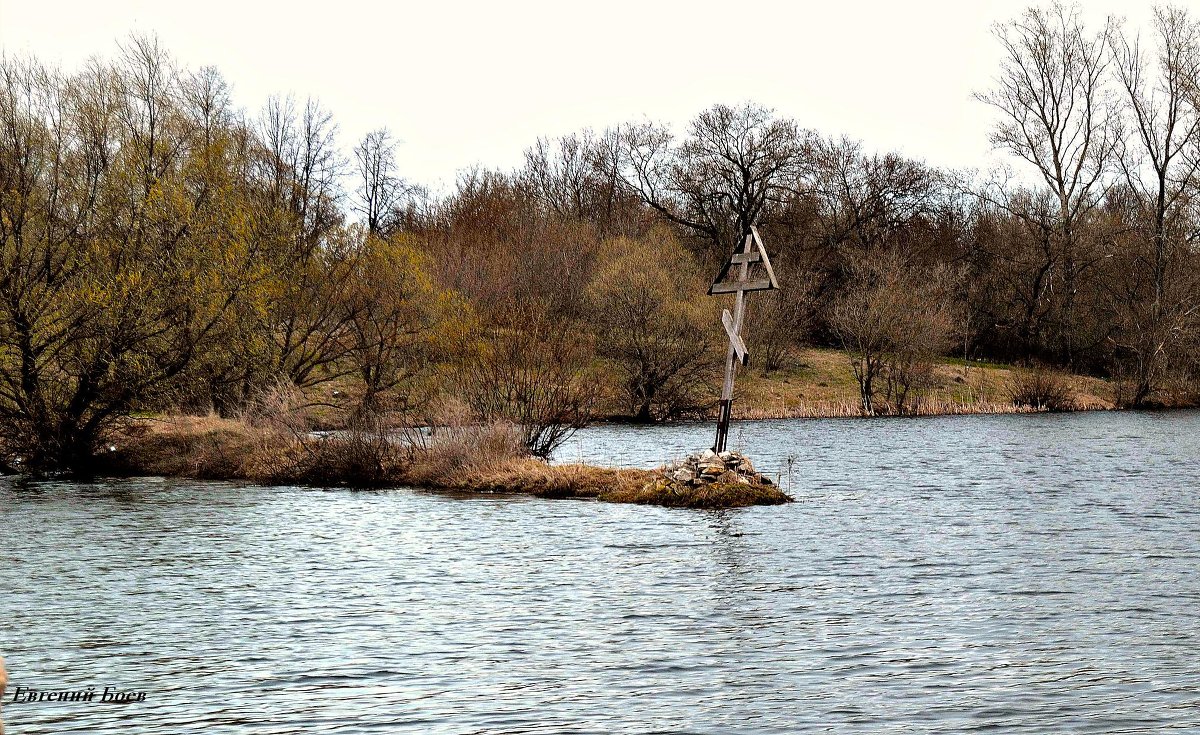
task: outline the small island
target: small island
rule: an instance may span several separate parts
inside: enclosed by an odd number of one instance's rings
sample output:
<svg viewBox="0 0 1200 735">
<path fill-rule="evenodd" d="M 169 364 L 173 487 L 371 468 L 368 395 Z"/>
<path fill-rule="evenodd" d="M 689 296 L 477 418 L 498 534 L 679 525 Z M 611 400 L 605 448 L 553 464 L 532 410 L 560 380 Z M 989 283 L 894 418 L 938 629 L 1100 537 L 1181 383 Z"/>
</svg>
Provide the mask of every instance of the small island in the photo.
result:
<svg viewBox="0 0 1200 735">
<path fill-rule="evenodd" d="M 407 442 L 422 433 L 369 434 L 359 431 L 332 432 L 324 435 L 298 435 L 272 427 L 210 417 L 178 417 L 170 420 L 142 422 L 128 432 L 122 446 L 111 445 L 103 460 L 105 473 L 119 475 L 153 475 L 212 480 L 242 480 L 260 483 L 370 488 L 404 486 L 456 492 L 521 494 L 545 498 L 590 498 L 602 501 L 703 509 L 716 509 L 792 502 L 771 478 L 757 472 L 748 458 L 736 452 L 715 453 L 709 450 L 657 470 L 597 467 L 580 464 L 553 464 L 528 455 L 512 427 L 443 429 L 441 435 Z"/>
</svg>

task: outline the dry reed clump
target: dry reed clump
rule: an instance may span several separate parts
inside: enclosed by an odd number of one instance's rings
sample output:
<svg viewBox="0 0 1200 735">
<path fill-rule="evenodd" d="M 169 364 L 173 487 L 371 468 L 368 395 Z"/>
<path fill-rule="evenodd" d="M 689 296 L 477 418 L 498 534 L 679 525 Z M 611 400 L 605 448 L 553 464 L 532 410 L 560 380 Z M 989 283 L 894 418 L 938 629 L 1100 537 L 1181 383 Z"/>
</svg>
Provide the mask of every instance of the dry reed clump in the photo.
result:
<svg viewBox="0 0 1200 735">
<path fill-rule="evenodd" d="M 429 435 L 412 435 L 407 439 L 408 451 L 405 458 L 404 479 L 412 484 L 428 486 L 455 486 L 461 478 L 514 460 L 528 457 L 522 434 L 510 424 L 498 423 L 485 426 L 464 424 L 438 427 Z"/>
<path fill-rule="evenodd" d="M 1069 381 L 1062 375 L 1040 368 L 1015 370 L 1010 376 L 1006 387 L 1014 405 L 1026 407 L 1039 411 L 1070 411 L 1076 409 L 1076 402 Z"/>
<path fill-rule="evenodd" d="M 357 487 L 376 487 L 393 484 L 403 465 L 404 454 L 387 432 L 356 429 L 323 436 L 307 438 L 297 444 L 299 451 L 281 463 L 272 479 L 316 486 L 346 485 Z"/>
<path fill-rule="evenodd" d="M 121 474 L 144 474 L 188 477 L 200 479 L 252 479 L 267 474 L 263 469 L 276 463 L 278 458 L 292 449 L 286 437 L 266 429 L 252 427 L 240 420 L 209 416 L 179 416 L 164 420 L 132 422 L 119 437 L 114 438 L 113 451 L 98 458 L 103 469 Z"/>
<path fill-rule="evenodd" d="M 393 483 L 403 459 L 403 453 L 396 443 L 382 415 L 358 415 L 344 430 L 320 435 L 311 433 L 311 419 L 306 415 L 304 398 L 293 386 L 285 385 L 266 392 L 243 413 L 240 422 L 249 434 L 258 438 L 258 443 L 244 458 L 244 478 L 281 483 L 286 482 L 318 486 L 341 485 L 372 487 Z"/>
<path fill-rule="evenodd" d="M 483 468 L 494 467 L 524 455 L 521 437 L 508 426 L 470 427 L 436 432 L 433 438 L 414 442 L 413 435 L 397 435 L 380 425 L 364 426 L 318 436 L 262 417 L 229 419 L 211 415 L 174 417 L 164 420 L 144 420 L 133 423 L 117 441 L 116 451 L 103 457 L 105 470 L 121 474 L 147 474 L 208 479 L 232 479 L 325 486 L 340 485 L 369 487 L 385 485 L 410 484 L 438 487 L 456 487 Z"/>
<path fill-rule="evenodd" d="M 310 485 L 346 485 L 367 487 L 395 483 L 405 454 L 385 435 L 363 431 L 348 431 L 325 436 L 292 433 L 265 426 L 253 426 L 244 420 L 207 417 L 177 417 L 164 421 L 145 422 L 120 440 L 111 456 L 104 457 L 105 470 L 122 474 L 145 474 L 221 480 L 241 479 L 267 483 L 292 483 Z"/>
</svg>

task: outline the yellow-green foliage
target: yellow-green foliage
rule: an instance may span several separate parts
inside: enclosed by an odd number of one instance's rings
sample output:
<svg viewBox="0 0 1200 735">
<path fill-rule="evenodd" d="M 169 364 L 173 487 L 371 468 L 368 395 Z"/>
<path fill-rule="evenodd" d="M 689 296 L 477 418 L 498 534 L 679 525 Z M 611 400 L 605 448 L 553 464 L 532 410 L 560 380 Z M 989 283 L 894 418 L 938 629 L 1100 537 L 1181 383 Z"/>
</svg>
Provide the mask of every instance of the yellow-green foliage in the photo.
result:
<svg viewBox="0 0 1200 735">
<path fill-rule="evenodd" d="M 0 147 L 0 169 L 11 174 L 0 189 L 0 408 L 1 450 L 25 455 L 29 466 L 77 465 L 86 461 L 93 444 L 136 402 L 151 406 L 169 396 L 196 357 L 237 333 L 240 312 L 248 310 L 267 270 L 253 255 L 244 212 L 253 205 L 236 127 L 211 116 L 229 113 L 228 102 L 200 78 L 175 75 L 169 61 L 153 41 L 138 40 L 113 64 L 97 63 L 70 77 L 31 62 L 0 61 L 0 126 L 11 133 Z"/>
<path fill-rule="evenodd" d="M 641 239 L 620 238 L 606 242 L 601 252 L 600 265 L 588 293 L 593 308 L 592 322 L 598 334 L 598 353 L 611 359 L 617 373 L 627 411 L 641 420 L 675 417 L 698 410 L 707 402 L 710 381 L 719 362 L 719 350 L 709 349 L 714 342 L 714 330 L 719 323 L 719 299 L 696 298 L 705 290 L 705 280 L 693 258 L 666 228 L 657 228 Z"/>
<path fill-rule="evenodd" d="M 358 239 L 350 259 L 353 274 L 342 297 L 349 315 L 347 360 L 355 369 L 363 387 L 363 405 L 375 411 L 383 407 L 379 403 L 388 391 L 400 391 L 406 404 L 413 401 L 414 380 L 436 362 L 456 359 L 466 347 L 474 327 L 471 310 L 457 294 L 438 285 L 432 278 L 429 256 L 420 250 L 412 237 L 400 235 L 385 239 L 355 228 L 351 232 Z"/>
</svg>

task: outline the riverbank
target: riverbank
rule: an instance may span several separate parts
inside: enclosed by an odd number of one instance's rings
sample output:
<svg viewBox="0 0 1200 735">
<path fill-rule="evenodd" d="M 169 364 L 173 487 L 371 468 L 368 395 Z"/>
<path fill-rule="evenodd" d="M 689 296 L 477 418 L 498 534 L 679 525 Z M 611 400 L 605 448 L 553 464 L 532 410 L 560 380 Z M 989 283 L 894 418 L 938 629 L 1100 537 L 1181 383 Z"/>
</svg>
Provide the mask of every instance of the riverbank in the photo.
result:
<svg viewBox="0 0 1200 735">
<path fill-rule="evenodd" d="M 443 430 L 414 444 L 395 440 L 395 435 L 347 432 L 318 436 L 216 417 L 175 416 L 133 421 L 100 459 L 99 470 L 108 474 L 179 477 L 206 480 L 239 480 L 271 485 L 345 486 L 367 488 L 399 486 L 468 493 L 505 493 L 557 499 L 582 498 L 610 502 L 711 509 L 790 503 L 791 498 L 768 480 L 751 473 L 697 486 L 665 480 L 670 469 L 652 470 L 603 467 L 581 464 L 552 464 L 522 455 L 518 442 L 507 427 L 472 427 Z"/>
<path fill-rule="evenodd" d="M 911 390 L 901 413 L 909 416 L 1020 414 L 1044 411 L 1099 411 L 1121 408 L 1123 386 L 1116 380 L 1055 370 L 1033 370 L 1010 364 L 941 357 Z M 864 417 L 859 388 L 845 353 L 836 349 L 810 348 L 797 351 L 781 369 L 766 372 L 756 363 L 739 370 L 735 391 L 734 420 Z M 317 388 L 304 397 L 314 406 L 305 415 L 313 426 L 338 431 L 347 412 L 338 405 L 352 405 L 358 391 L 351 381 L 334 381 Z M 599 421 L 621 423 L 633 420 L 624 395 L 611 387 L 619 384 L 619 377 L 605 372 L 605 365 L 596 365 L 603 390 L 594 411 Z M 1200 408 L 1200 393 L 1192 386 L 1166 386 L 1154 396 L 1154 408 Z M 692 418 L 715 419 L 715 409 L 703 414 Z M 1031 395 L 1029 382 L 1042 383 Z M 719 386 L 710 386 L 708 393 L 715 396 Z M 1047 390 L 1055 395 L 1036 395 Z"/>
<path fill-rule="evenodd" d="M 307 406 L 230 419 L 213 416 L 153 415 L 131 419 L 98 456 L 95 470 L 101 474 L 235 480 L 266 484 L 365 487 L 408 486 L 463 493 L 513 493 L 548 498 L 587 498 L 601 501 L 701 508 L 723 508 L 788 502 L 792 499 L 762 475 L 735 472 L 699 483 L 671 481 L 679 464 L 650 469 L 625 469 L 585 464 L 551 464 L 528 456 L 512 427 L 463 426 L 451 413 L 448 421 L 430 419 L 436 431 L 382 423 L 374 432 L 346 430 L 343 411 L 332 412 L 326 421 L 320 412 L 337 407 L 310 394 Z M 929 370 L 901 413 L 920 416 L 1110 410 L 1118 407 L 1120 386 L 1111 380 L 1049 371 L 1032 371 L 1009 365 L 946 359 Z M 812 349 L 802 352 L 790 367 L 767 374 L 753 368 L 740 375 L 734 413 L 737 420 L 863 417 L 857 385 L 843 352 Z M 1180 391 L 1169 396 L 1169 407 L 1194 407 L 1195 395 Z M 313 428 L 332 430 L 314 435 Z M 608 464 L 602 455 L 592 461 Z"/>
<path fill-rule="evenodd" d="M 1113 410 L 1121 407 L 1123 386 L 1115 380 L 1054 370 L 1030 370 L 1009 364 L 946 358 L 936 363 L 909 400 L 905 414 L 919 416 L 1034 413 L 1044 410 L 1069 411 Z M 813 348 L 800 351 L 790 366 L 767 374 L 753 366 L 739 374 L 734 414 L 737 419 L 829 418 L 863 416 L 859 388 L 843 351 Z M 1165 386 L 1154 398 L 1155 408 L 1200 408 L 1200 395 L 1190 386 Z M 1028 395 L 1030 382 L 1044 381 L 1056 395 L 1053 406 L 1040 405 Z"/>
</svg>

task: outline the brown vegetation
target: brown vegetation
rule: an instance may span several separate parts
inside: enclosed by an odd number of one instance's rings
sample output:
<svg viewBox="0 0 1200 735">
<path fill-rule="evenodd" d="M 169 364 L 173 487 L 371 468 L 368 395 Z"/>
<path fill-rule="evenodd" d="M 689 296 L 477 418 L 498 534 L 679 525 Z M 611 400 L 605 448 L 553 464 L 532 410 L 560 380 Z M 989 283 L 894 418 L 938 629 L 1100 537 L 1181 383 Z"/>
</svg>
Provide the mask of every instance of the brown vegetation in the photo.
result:
<svg viewBox="0 0 1200 735">
<path fill-rule="evenodd" d="M 729 484 L 695 489 L 688 492 L 668 491 L 655 484 L 655 473 L 646 470 L 605 468 L 576 464 L 555 465 L 526 456 L 520 434 L 510 426 L 466 427 L 413 444 L 395 435 L 348 432 L 320 437 L 294 434 L 274 426 L 255 426 L 246 421 L 209 416 L 138 422 L 130 426 L 105 459 L 105 469 L 113 473 L 163 475 L 202 479 L 247 480 L 261 483 L 364 487 L 407 486 L 476 493 L 514 493 L 546 498 L 594 498 L 602 501 L 696 508 L 723 508 L 786 502 L 790 499 L 776 488 Z"/>
<path fill-rule="evenodd" d="M 1117 23 L 1089 30 L 1072 7 L 1033 7 L 995 31 L 1004 58 L 993 88 L 979 96 L 998 116 L 990 137 L 1026 174 L 971 177 L 819 134 L 758 104 L 712 105 L 679 132 L 653 122 L 535 141 L 517 171 L 466 171 L 442 197 L 405 181 L 395 164 L 395 137 L 385 129 L 369 133 L 344 156 L 332 115 L 314 100 L 270 99 L 257 114 L 240 111 L 219 72 L 181 69 L 153 39 L 132 38 L 115 57 L 68 73 L 31 59 L 0 59 L 0 467 L 86 471 L 135 414 L 191 413 L 246 417 L 281 392 L 294 391 L 293 435 L 317 425 L 352 430 L 353 446 L 294 440 L 281 451 L 256 452 L 261 437 L 228 435 L 217 426 L 175 462 L 179 470 L 231 475 L 274 477 L 345 463 L 330 474 L 383 482 L 395 461 L 384 429 L 437 423 L 437 406 L 457 402 L 471 413 L 454 426 L 512 424 L 529 452 L 545 456 L 598 413 L 655 422 L 709 411 L 725 339 L 718 320 L 723 300 L 704 296 L 704 285 L 752 224 L 768 243 L 783 290 L 750 300 L 747 321 L 752 368 L 739 385 L 739 415 L 914 414 L 1062 406 L 1168 406 L 1195 402 L 1200 374 L 1200 25 L 1183 9 L 1156 10 L 1152 37 L 1140 44 Z M 958 358 L 1044 365 L 1076 376 L 1070 401 L 966 374 L 956 383 L 946 361 Z M 828 394 L 806 363 L 814 348 L 837 348 L 853 393 Z"/>
<path fill-rule="evenodd" d="M 1066 378 L 1051 371 L 1039 368 L 1015 371 L 1009 380 L 1008 390 L 1014 405 L 1028 407 L 1035 410 L 1058 411 L 1066 411 L 1073 410 L 1076 404 L 1070 387 Z"/>
<path fill-rule="evenodd" d="M 600 497 L 604 501 L 652 505 L 670 507 L 706 509 L 743 507 L 757 505 L 777 505 L 792 502 L 792 498 L 777 487 L 764 485 L 749 485 L 737 483 L 718 483 L 685 488 L 669 483 L 651 482 L 637 487 L 621 489 Z"/>
</svg>

